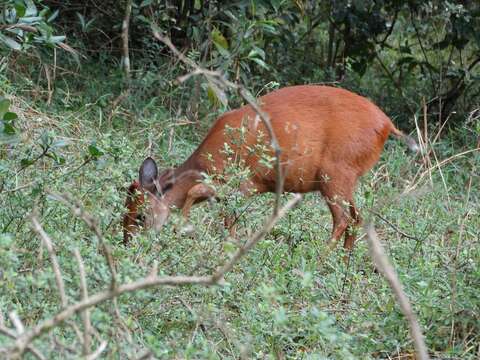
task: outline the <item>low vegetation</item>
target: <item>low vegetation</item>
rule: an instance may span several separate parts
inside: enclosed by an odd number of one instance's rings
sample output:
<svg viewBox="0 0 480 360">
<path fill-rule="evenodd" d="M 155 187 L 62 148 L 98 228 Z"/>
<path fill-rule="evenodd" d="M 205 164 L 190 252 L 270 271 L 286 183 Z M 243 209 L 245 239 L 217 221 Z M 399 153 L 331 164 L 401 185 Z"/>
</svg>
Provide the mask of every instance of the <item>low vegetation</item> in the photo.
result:
<svg viewBox="0 0 480 360">
<path fill-rule="evenodd" d="M 128 244 L 122 242 L 121 220 L 127 189 L 144 158 L 152 153 L 164 168 L 181 163 L 197 146 L 218 114 L 243 102 L 234 92 L 221 92 L 199 76 L 180 84 L 175 79 L 191 70 L 184 68 L 148 33 L 131 41 L 142 45 L 128 79 L 117 63 L 118 53 L 105 51 L 94 56 L 86 50 L 92 42 L 87 18 L 79 22 L 84 35 L 71 42 L 59 37 L 34 44 L 37 50 L 21 52 L 22 38 L 0 61 L 0 350 L 10 350 L 23 327 L 28 330 L 82 299 L 82 278 L 90 296 L 110 289 L 111 273 L 102 243 L 109 247 L 120 285 L 144 278 L 155 268 L 160 276 L 208 276 L 226 261 L 268 218 L 275 200 L 273 194 L 244 199 L 237 190 L 234 176 L 219 191 L 221 198 L 194 208 L 188 224 L 176 212 L 162 233 L 142 232 Z M 35 338 L 24 358 L 78 358 L 81 354 L 104 358 L 212 358 L 413 359 L 415 351 L 407 323 L 385 279 L 377 272 L 370 258 L 363 228 L 359 230 L 359 239 L 346 264 L 340 247 L 330 253 L 325 245 L 330 235 L 330 214 L 320 194 L 307 194 L 224 278 L 221 285 L 161 286 L 127 293 L 89 308 L 91 335 L 85 346 L 85 311 Z M 430 356 L 439 359 L 477 359 L 480 353 L 480 155 L 478 87 L 464 74 L 465 87 L 450 115 L 454 123 L 446 123 L 429 104 L 426 91 L 424 102 L 413 96 L 412 88 L 425 89 L 430 79 L 427 65 L 419 62 L 410 67 L 424 77 L 398 78 L 405 83 L 388 82 L 381 68 L 365 59 L 365 73 L 331 59 L 334 85 L 354 89 L 372 98 L 424 144 L 424 154 L 411 154 L 398 141 L 389 140 L 379 163 L 362 179 L 355 198 L 366 222 L 373 222 L 421 325 Z M 231 56 L 227 74 L 234 70 L 243 75 L 236 78 L 258 94 L 295 82 L 296 67 L 282 67 L 261 57 L 268 50 L 267 37 L 284 36 L 289 27 L 285 23 L 259 43 L 242 44 L 258 49 L 245 67 L 233 35 L 220 26 L 212 28 L 209 51 L 197 37 L 183 51 L 190 58 L 217 69 L 222 56 Z M 32 226 L 36 219 L 52 242 L 67 297 L 62 299 L 48 247 Z M 236 239 L 230 238 L 223 221 L 228 213 L 239 217 Z M 42 16 L 54 34 L 63 34 L 66 26 L 62 17 L 50 20 L 45 12 Z M 298 24 L 287 23 L 295 32 L 312 25 L 291 6 L 282 13 L 299 15 Z M 134 3 L 132 25 L 140 28 L 147 11 Z M 373 46 L 390 61 L 387 69 L 398 64 L 393 49 Z M 328 23 L 323 23 L 307 34 L 309 40 L 328 33 Z M 413 34 L 395 27 L 392 44 Z M 473 35 L 468 35 L 472 42 L 463 47 L 464 56 L 472 59 Z M 400 113 L 406 106 L 404 96 L 410 99 L 414 113 Z M 161 54 L 157 59 L 140 61 L 140 54 Z M 411 46 L 412 57 L 423 57 L 420 46 Z M 252 15 L 236 19 L 248 28 L 247 20 L 258 19 Z M 75 254 L 77 250 L 84 264 L 84 278 Z M 278 71 L 270 78 L 262 63 Z M 229 43 L 228 53 L 222 52 L 222 38 Z M 35 1 L 39 9 L 54 2 Z M 400 8 L 397 21 L 408 21 Z M 231 172 L 240 176 L 243 169 L 233 166 Z M 328 81 L 319 73 L 312 81 Z M 101 235 L 87 221 L 91 216 Z M 282 205 L 294 196 L 282 195 Z M 476 64 L 468 71 L 478 77 Z M 204 58 L 202 50 L 211 56 L 211 64 Z M 302 78 L 300 82 L 309 82 L 308 70 Z M 363 55 L 351 53 L 351 62 Z M 478 22 L 478 13 L 467 13 Z M 191 20 L 187 28 L 200 26 Z M 259 14 L 268 20 L 268 11 Z M 449 9 L 464 14 L 456 6 Z M 69 44 L 67 52 L 60 44 Z"/>
</svg>

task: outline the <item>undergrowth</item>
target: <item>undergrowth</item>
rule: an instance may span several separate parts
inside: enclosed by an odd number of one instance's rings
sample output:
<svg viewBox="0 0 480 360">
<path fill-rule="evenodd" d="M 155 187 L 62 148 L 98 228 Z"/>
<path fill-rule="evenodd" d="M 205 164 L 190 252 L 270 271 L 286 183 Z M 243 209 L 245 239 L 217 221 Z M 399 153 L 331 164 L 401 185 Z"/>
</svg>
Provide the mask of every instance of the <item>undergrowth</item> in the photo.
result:
<svg viewBox="0 0 480 360">
<path fill-rule="evenodd" d="M 27 328 L 59 311 L 60 303 L 48 255 L 31 229 L 29 216 L 35 211 L 55 245 L 70 302 L 80 298 L 78 267 L 71 253 L 78 247 L 85 262 L 90 295 L 107 287 L 110 275 L 94 234 L 66 207 L 45 192 L 68 193 L 96 218 L 107 242 L 111 244 L 121 283 L 144 277 L 155 262 L 161 274 L 208 274 L 226 259 L 236 245 L 222 226 L 225 212 L 240 214 L 238 236 L 242 240 L 260 228 L 274 201 L 272 194 L 243 200 L 232 187 L 225 190 L 226 198 L 195 207 L 188 227 L 177 213 L 161 233 L 142 232 L 129 245 L 122 244 L 121 219 L 127 186 L 137 175 L 137 169 L 148 152 L 149 139 L 154 157 L 165 167 L 182 163 L 198 144 L 220 109 L 212 110 L 209 104 L 196 97 L 198 112 L 187 116 L 184 109 L 191 107 L 194 86 L 179 87 L 172 82 L 176 74 L 166 74 L 159 86 L 158 77 L 145 73 L 119 106 L 111 107 L 123 84 L 115 81 L 115 74 L 102 75 L 92 69 L 91 76 L 84 80 L 70 78 L 58 83 L 51 104 L 46 105 L 44 93 L 19 91 L 32 87 L 2 80 L 1 89 L 12 101 L 12 108 L 19 116 L 20 142 L 0 148 L 0 321 L 7 323 L 8 313 L 16 311 Z M 345 359 L 400 358 L 414 353 L 406 323 L 384 278 L 374 270 L 361 229 L 356 247 L 347 264 L 342 261 L 344 254 L 341 249 L 324 257 L 332 219 L 322 198 L 316 194 L 307 194 L 301 204 L 280 221 L 273 231 L 227 275 L 225 287 L 160 288 L 121 296 L 118 300 L 119 319 L 110 301 L 92 310 L 92 322 L 98 335 L 94 342 L 108 341 L 106 358 L 134 358 L 148 348 L 159 358 L 304 358 Z M 475 147 L 475 134 L 467 129 L 459 129 L 443 135 L 434 146 L 429 167 L 422 166 L 422 157 L 408 154 L 401 142 L 389 141 L 378 165 L 363 179 L 355 195 L 364 219 L 372 219 L 418 316 L 433 358 L 476 359 L 480 351 L 480 214 L 479 155 L 473 151 L 435 168 L 436 162 Z M 51 358 L 73 357 L 67 348 L 79 346 L 77 337 L 69 326 L 54 329 L 56 342 L 68 346 L 56 346 L 38 339 L 34 344 Z M 0 347 L 11 340 L 0 334 Z"/>
</svg>

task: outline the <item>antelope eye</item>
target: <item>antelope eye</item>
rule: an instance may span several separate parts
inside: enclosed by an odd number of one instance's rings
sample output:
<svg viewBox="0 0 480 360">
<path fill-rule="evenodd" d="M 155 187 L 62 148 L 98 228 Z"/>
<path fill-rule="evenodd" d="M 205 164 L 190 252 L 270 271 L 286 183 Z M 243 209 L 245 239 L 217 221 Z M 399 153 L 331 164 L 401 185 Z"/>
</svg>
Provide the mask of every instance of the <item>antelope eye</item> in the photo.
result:
<svg viewBox="0 0 480 360">
<path fill-rule="evenodd" d="M 171 189 L 173 185 L 172 183 L 168 183 L 163 187 L 162 188 L 162 192 L 165 193 Z"/>
<path fill-rule="evenodd" d="M 145 221 L 145 216 L 142 214 L 138 214 L 136 217 L 136 222 L 139 224 L 143 224 Z"/>
</svg>

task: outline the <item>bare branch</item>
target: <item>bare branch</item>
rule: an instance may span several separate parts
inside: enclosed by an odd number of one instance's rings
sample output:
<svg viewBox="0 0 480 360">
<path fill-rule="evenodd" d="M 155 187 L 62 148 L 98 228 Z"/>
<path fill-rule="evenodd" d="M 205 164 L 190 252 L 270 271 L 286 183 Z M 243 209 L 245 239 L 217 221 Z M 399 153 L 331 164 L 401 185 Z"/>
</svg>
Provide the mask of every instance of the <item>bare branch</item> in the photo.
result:
<svg viewBox="0 0 480 360">
<path fill-rule="evenodd" d="M 282 173 L 281 162 L 281 154 L 282 152 L 278 141 L 272 126 L 270 117 L 266 112 L 262 111 L 260 107 L 248 90 L 241 85 L 232 82 L 228 80 L 219 72 L 205 69 L 196 64 L 193 60 L 189 59 L 176 48 L 168 37 L 162 35 L 156 30 L 152 28 L 153 35 L 158 40 L 162 42 L 184 63 L 193 68 L 194 71 L 177 79 L 181 82 L 186 80 L 194 75 L 204 75 L 210 83 L 218 87 L 235 89 L 239 94 L 252 108 L 262 121 L 267 130 L 275 157 L 276 185 L 276 198 L 274 210 L 275 215 L 280 210 L 280 197 L 283 190 L 283 185 L 284 177 Z"/>
<path fill-rule="evenodd" d="M 132 0 L 127 0 L 124 19 L 122 23 L 122 35 L 121 33 L 123 48 L 123 64 L 125 72 L 127 79 L 131 78 L 130 77 L 130 67 L 129 44 L 129 28 L 130 18 L 132 6 Z"/>
<path fill-rule="evenodd" d="M 26 349 L 27 350 L 33 354 L 37 359 L 42 360 L 46 360 L 46 357 L 37 349 L 32 345 L 28 345 Z M 16 334 L 12 331 L 7 328 L 0 326 L 0 333 L 5 335 L 11 338 L 16 339 Z M 1 355 L 2 351 L 0 351 Z"/>
<path fill-rule="evenodd" d="M 410 235 L 406 233 L 400 229 L 395 225 L 376 211 L 370 210 L 370 212 L 379 218 L 392 228 L 392 229 L 398 233 L 402 236 L 408 239 L 419 241 L 419 240 L 417 237 Z"/>
<path fill-rule="evenodd" d="M 421 329 L 412 308 L 408 298 L 405 293 L 402 285 L 394 269 L 390 263 L 385 253 L 372 223 L 368 223 L 365 227 L 371 255 L 378 270 L 381 271 L 388 282 L 404 315 L 407 319 L 417 355 L 419 360 L 428 360 L 429 358 L 428 352 L 426 347 Z"/>
<path fill-rule="evenodd" d="M 105 349 L 107 345 L 107 342 L 105 341 L 103 341 L 100 345 L 95 352 L 85 357 L 87 358 L 84 359 L 89 360 L 94 360 L 98 358 L 102 353 Z"/>
<path fill-rule="evenodd" d="M 32 26 L 31 26 L 24 24 L 0 24 L 0 30 L 6 29 L 4 30 L 16 29 L 20 29 L 24 31 L 36 33 L 38 32 L 38 29 Z"/>
<path fill-rule="evenodd" d="M 83 355 L 86 356 L 90 351 L 91 336 L 90 338 L 91 330 L 91 326 L 89 310 L 85 308 L 85 310 L 81 312 L 81 315 L 84 327 L 83 342 Z M 86 275 L 83 262 L 79 251 L 76 247 L 74 250 L 74 254 L 78 264 L 80 280 L 81 299 L 84 301 L 88 298 L 88 290 L 87 286 Z"/>
<path fill-rule="evenodd" d="M 274 212 L 264 225 L 261 230 L 256 233 L 241 247 L 236 251 L 229 261 L 225 264 L 213 274 L 212 278 L 214 282 L 216 282 L 222 279 L 224 274 L 230 271 L 237 262 L 257 243 L 264 238 L 277 222 L 281 218 L 292 208 L 301 200 L 302 196 L 299 194 L 294 194 L 294 197 L 282 208 L 278 212 Z"/>
<path fill-rule="evenodd" d="M 117 281 L 116 276 L 117 278 L 113 257 L 109 246 L 105 241 L 96 221 L 93 216 L 92 216 L 84 210 L 82 206 L 71 199 L 69 195 L 65 194 L 61 195 L 47 191 L 46 192 L 50 195 L 70 208 L 74 215 L 82 219 L 86 224 L 95 234 L 101 246 L 102 252 L 106 259 L 109 269 L 111 277 L 111 289 L 115 288 Z"/>
<path fill-rule="evenodd" d="M 44 333 L 66 321 L 75 314 L 80 314 L 89 308 L 106 301 L 117 297 L 123 294 L 149 288 L 161 286 L 175 286 L 198 285 L 210 286 L 222 283 L 223 276 L 232 269 L 247 252 L 259 241 L 265 237 L 265 236 L 282 216 L 300 201 L 301 195 L 295 194 L 293 198 L 283 207 L 277 213 L 272 214 L 265 224 L 262 229 L 252 236 L 232 257 L 227 263 L 210 276 L 159 276 L 153 272 L 157 269 L 155 265 L 147 277 L 141 279 L 136 281 L 111 287 L 107 290 L 97 293 L 63 309 L 52 317 L 43 321 L 21 335 L 17 337 L 15 343 L 11 349 L 0 349 L 0 351 L 6 351 L 17 356 L 21 356 L 25 351 L 31 342 Z"/>
<path fill-rule="evenodd" d="M 65 288 L 59 264 L 54 250 L 52 242 L 49 236 L 44 232 L 43 228 L 37 219 L 35 215 L 31 215 L 31 221 L 33 225 L 33 229 L 41 239 L 46 248 L 49 255 L 53 270 L 57 286 L 60 296 L 62 306 L 64 309 L 67 305 L 67 299 L 65 291 Z"/>
<path fill-rule="evenodd" d="M 23 324 L 18 316 L 15 311 L 13 311 L 9 313 L 9 316 L 10 320 L 15 328 L 18 335 L 19 333 L 19 335 L 23 334 L 25 330 Z"/>
<path fill-rule="evenodd" d="M 52 317 L 38 324 L 18 337 L 13 348 L 10 352 L 15 353 L 19 356 L 22 355 L 26 348 L 33 340 L 54 327 L 64 322 L 72 316 L 100 303 L 104 302 L 125 293 L 132 292 L 148 288 L 159 286 L 182 286 L 195 284 L 198 285 L 213 285 L 212 276 L 205 276 L 201 277 L 195 276 L 190 277 L 186 276 L 167 276 L 163 277 L 151 276 L 130 283 L 119 285 L 91 296 L 64 309 L 56 314 Z"/>
</svg>

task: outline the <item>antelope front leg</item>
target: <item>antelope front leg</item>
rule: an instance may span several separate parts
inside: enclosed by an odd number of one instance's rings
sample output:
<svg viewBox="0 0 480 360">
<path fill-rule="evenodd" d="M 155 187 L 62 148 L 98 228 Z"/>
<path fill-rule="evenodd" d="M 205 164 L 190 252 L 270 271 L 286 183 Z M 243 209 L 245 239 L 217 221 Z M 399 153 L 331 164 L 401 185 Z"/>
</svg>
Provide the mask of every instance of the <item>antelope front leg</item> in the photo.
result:
<svg viewBox="0 0 480 360">
<path fill-rule="evenodd" d="M 215 196 L 215 190 L 210 187 L 202 183 L 198 183 L 200 184 L 195 185 L 188 191 L 187 195 L 182 211 L 183 216 L 188 219 L 192 205 L 198 202 L 203 201 Z"/>
</svg>

